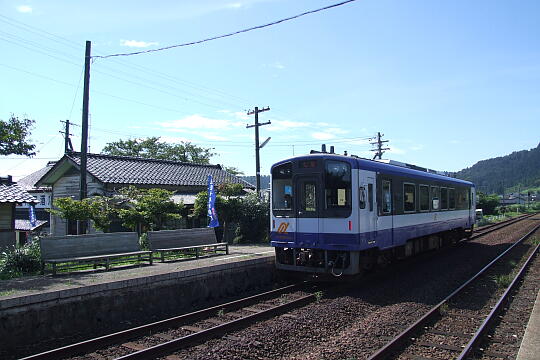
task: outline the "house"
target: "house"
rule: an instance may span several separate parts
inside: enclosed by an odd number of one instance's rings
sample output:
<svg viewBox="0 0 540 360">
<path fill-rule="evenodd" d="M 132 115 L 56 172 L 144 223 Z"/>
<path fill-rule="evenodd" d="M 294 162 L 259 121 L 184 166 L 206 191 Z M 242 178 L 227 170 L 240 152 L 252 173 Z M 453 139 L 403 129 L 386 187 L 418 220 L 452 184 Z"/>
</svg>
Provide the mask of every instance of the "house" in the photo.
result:
<svg viewBox="0 0 540 360">
<path fill-rule="evenodd" d="M 246 190 L 253 189 L 252 185 L 222 169 L 220 165 L 206 165 L 164 160 L 95 154 L 88 154 L 87 161 L 87 191 L 88 197 L 99 195 L 110 196 L 116 193 L 122 188 L 133 185 L 139 188 L 162 188 L 174 192 L 173 200 L 178 202 L 182 201 L 186 206 L 193 206 L 197 193 L 207 190 L 208 175 L 212 175 L 215 184 L 232 183 L 242 184 Z M 45 186 L 52 188 L 52 200 L 61 197 L 70 197 L 74 199 L 79 199 L 80 153 L 71 152 L 66 154 L 47 171 L 35 185 L 39 187 Z M 51 233 L 56 236 L 76 233 L 76 223 L 51 215 Z"/>
<path fill-rule="evenodd" d="M 48 186 L 36 186 L 37 181 L 54 166 L 55 162 L 49 162 L 45 167 L 17 181 L 18 186 L 33 196 L 38 201 L 35 205 L 35 216 L 40 225 L 39 226 L 39 230 L 46 233 L 49 233 L 50 214 L 47 210 L 52 206 L 52 189 Z M 30 230 L 27 222 L 29 218 L 29 204 L 25 203 L 16 205 L 16 211 L 15 216 L 16 222 L 16 229 L 22 231 L 36 231 L 38 229 L 33 227 Z"/>
<path fill-rule="evenodd" d="M 0 178 L 0 249 L 16 245 L 15 220 L 15 210 L 16 204 L 25 203 L 36 203 L 35 198 L 14 183 L 11 176 L 4 178 Z"/>
</svg>

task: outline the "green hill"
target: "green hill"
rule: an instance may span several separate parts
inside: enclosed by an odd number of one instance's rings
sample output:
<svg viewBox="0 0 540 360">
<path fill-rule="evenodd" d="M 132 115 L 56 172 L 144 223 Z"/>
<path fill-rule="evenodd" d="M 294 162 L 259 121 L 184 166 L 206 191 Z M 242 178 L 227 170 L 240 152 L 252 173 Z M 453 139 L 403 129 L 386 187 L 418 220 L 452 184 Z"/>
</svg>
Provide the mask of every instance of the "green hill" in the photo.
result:
<svg viewBox="0 0 540 360">
<path fill-rule="evenodd" d="M 540 187 L 540 143 L 537 147 L 530 150 L 517 151 L 505 156 L 480 161 L 472 166 L 455 173 L 455 177 L 474 182 L 479 191 L 486 193 L 494 193 L 503 194 L 503 191 L 513 190 L 517 191 L 519 187 L 522 190 Z"/>
</svg>

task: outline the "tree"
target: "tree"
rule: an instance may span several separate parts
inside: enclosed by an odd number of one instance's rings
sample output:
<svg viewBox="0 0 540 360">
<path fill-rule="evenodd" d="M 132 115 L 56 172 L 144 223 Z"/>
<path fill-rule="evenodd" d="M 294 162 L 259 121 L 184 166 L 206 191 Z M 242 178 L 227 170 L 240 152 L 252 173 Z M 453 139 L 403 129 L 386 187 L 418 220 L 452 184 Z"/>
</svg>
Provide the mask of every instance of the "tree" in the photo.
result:
<svg viewBox="0 0 540 360">
<path fill-rule="evenodd" d="M 241 211 L 241 200 L 238 196 L 243 192 L 242 184 L 221 184 L 217 186 L 217 193 L 215 206 L 220 224 L 223 229 L 223 241 L 226 242 L 229 240 L 229 228 L 231 223 L 238 221 Z M 197 195 L 194 206 L 194 215 L 202 217 L 207 215 L 207 209 L 208 195 L 205 190 Z"/>
<path fill-rule="evenodd" d="M 235 175 L 233 176 L 244 175 L 244 172 L 235 167 L 232 167 L 224 166 L 223 169 L 230 174 Z"/>
<path fill-rule="evenodd" d="M 35 121 L 27 118 L 20 119 L 12 114 L 7 122 L 0 119 L 0 155 L 8 155 L 10 154 L 30 156 L 36 155 L 34 151 L 36 145 L 28 143 L 28 138 L 30 135 L 32 126 Z"/>
<path fill-rule="evenodd" d="M 184 208 L 183 203 L 177 204 L 171 199 L 173 192 L 163 189 L 156 188 L 150 189 L 140 189 L 132 186 L 120 190 L 121 196 L 129 199 L 131 203 L 129 207 L 117 210 L 118 217 L 122 220 L 124 226 L 134 228 L 140 224 L 147 229 L 152 230 L 161 230 L 168 220 L 180 219 Z"/>
<path fill-rule="evenodd" d="M 238 222 L 239 226 L 236 232 L 236 236 L 235 241 L 240 243 L 248 241 L 268 241 L 268 231 L 270 222 L 269 201 L 258 197 L 256 193 L 251 193 L 243 198 L 241 204 L 241 215 Z"/>
<path fill-rule="evenodd" d="M 91 220 L 98 231 L 109 232 L 110 226 L 114 219 L 119 219 L 123 222 L 123 226 L 134 229 L 140 225 L 149 230 L 159 230 L 163 228 L 167 220 L 180 219 L 184 208 L 184 204 L 177 204 L 171 200 L 172 192 L 162 189 L 139 189 L 132 186 L 120 190 L 120 194 L 110 197 L 96 196 L 80 200 L 74 200 L 70 198 L 56 198 L 53 203 L 53 209 L 48 210 L 55 215 L 70 220 L 86 221 Z"/>
<path fill-rule="evenodd" d="M 53 207 L 48 211 L 52 214 L 68 220 L 79 221 L 93 221 L 95 228 L 100 231 L 109 232 L 111 223 L 116 216 L 116 212 L 119 205 L 118 199 L 99 196 L 95 196 L 90 198 L 86 198 L 82 200 L 75 200 L 71 198 L 58 198 L 53 201 Z"/>
<path fill-rule="evenodd" d="M 119 156 L 127 156 L 177 161 L 202 164 L 208 164 L 210 159 L 213 154 L 210 148 L 203 148 L 195 145 L 189 142 L 181 142 L 178 144 L 171 144 L 164 142 L 160 142 L 160 137 L 151 137 L 143 139 L 118 140 L 118 141 L 109 143 L 103 148 L 102 153 L 105 154 Z"/>
<path fill-rule="evenodd" d="M 477 193 L 478 200 L 477 207 L 478 209 L 482 209 L 484 214 L 487 215 L 492 215 L 496 213 L 495 209 L 499 204 L 500 201 L 498 196 L 496 194 L 488 195 L 485 194 L 481 192 Z"/>
</svg>

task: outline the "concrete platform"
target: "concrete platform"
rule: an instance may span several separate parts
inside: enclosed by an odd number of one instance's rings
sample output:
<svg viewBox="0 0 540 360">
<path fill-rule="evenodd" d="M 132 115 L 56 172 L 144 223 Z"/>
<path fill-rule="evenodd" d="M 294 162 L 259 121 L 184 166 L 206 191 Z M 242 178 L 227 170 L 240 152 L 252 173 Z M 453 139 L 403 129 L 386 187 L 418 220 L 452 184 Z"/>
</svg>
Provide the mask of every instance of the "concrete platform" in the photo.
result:
<svg viewBox="0 0 540 360">
<path fill-rule="evenodd" d="M 195 269 L 212 267 L 216 265 L 226 265 L 220 268 L 234 267 L 234 264 L 248 260 L 259 259 L 267 260 L 273 257 L 274 251 L 272 247 L 261 245 L 234 245 L 229 247 L 229 255 L 221 255 L 197 259 L 175 261 L 159 262 L 159 259 L 154 259 L 154 264 L 120 268 L 115 266 L 109 271 L 102 270 L 66 273 L 66 274 L 24 277 L 11 280 L 0 280 L 0 310 L 13 306 L 31 302 L 35 295 L 42 297 L 47 297 L 44 293 L 59 292 L 85 287 L 91 287 L 98 291 L 109 288 L 117 288 L 121 286 L 127 286 L 136 279 L 152 277 L 153 282 L 162 278 L 187 277 L 200 272 Z"/>
<path fill-rule="evenodd" d="M 61 338 L 68 343 L 145 323 L 196 310 L 208 304 L 219 303 L 223 299 L 271 285 L 274 280 L 274 250 L 269 246 L 246 245 L 229 247 L 229 255 L 220 255 L 197 259 L 174 261 L 162 263 L 158 261 L 151 265 L 144 265 L 95 271 L 77 272 L 57 275 L 36 276 L 0 281 L 0 355 L 0 359 L 9 359 L 35 353 L 32 349 L 27 349 L 31 338 L 31 344 L 40 344 L 41 349 L 49 347 L 48 343 Z"/>
<path fill-rule="evenodd" d="M 536 299 L 531 316 L 529 321 L 518 353 L 517 360 L 540 360 L 540 292 L 539 292 Z"/>
</svg>

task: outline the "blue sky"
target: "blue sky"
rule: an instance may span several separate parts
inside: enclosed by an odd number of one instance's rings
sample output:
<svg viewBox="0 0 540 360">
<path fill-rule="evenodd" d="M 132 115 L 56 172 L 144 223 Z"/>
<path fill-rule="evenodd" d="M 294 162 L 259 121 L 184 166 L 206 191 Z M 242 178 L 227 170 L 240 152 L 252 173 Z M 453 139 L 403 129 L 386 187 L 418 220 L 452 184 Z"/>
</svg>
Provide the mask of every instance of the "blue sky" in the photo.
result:
<svg viewBox="0 0 540 360">
<path fill-rule="evenodd" d="M 540 1 L 359 0 L 349 4 L 278 25 L 202 44 L 137 56 L 97 59 L 92 63 L 90 110 L 90 152 L 99 152 L 106 143 L 122 139 L 160 136 L 166 142 L 187 141 L 216 150 L 211 162 L 236 167 L 248 175 L 255 173 L 254 133 L 245 125 L 254 121 L 245 112 L 255 106 L 270 106 L 271 110 L 260 115 L 260 122 L 271 120 L 272 124 L 261 128 L 261 140 L 273 138 L 261 151 L 262 172 L 267 175 L 272 162 L 320 148 L 320 144 L 334 145 L 337 151 L 372 157 L 368 138 L 382 131 L 391 149 L 384 157 L 441 170 L 456 171 L 482 160 L 537 146 L 540 139 Z M 122 1 L 41 1 L 1 0 L 0 11 L 0 118 L 7 120 L 11 113 L 37 120 L 31 136 L 39 151 L 33 160 L 15 156 L 0 157 L 0 175 L 24 176 L 61 157 L 63 148 L 61 119 L 81 124 L 82 80 L 85 40 L 91 40 L 93 56 L 138 51 L 193 41 L 258 25 L 338 2 L 314 0 L 193 0 L 144 2 Z M 72 127 L 75 149 L 80 150 L 80 127 Z"/>
</svg>

